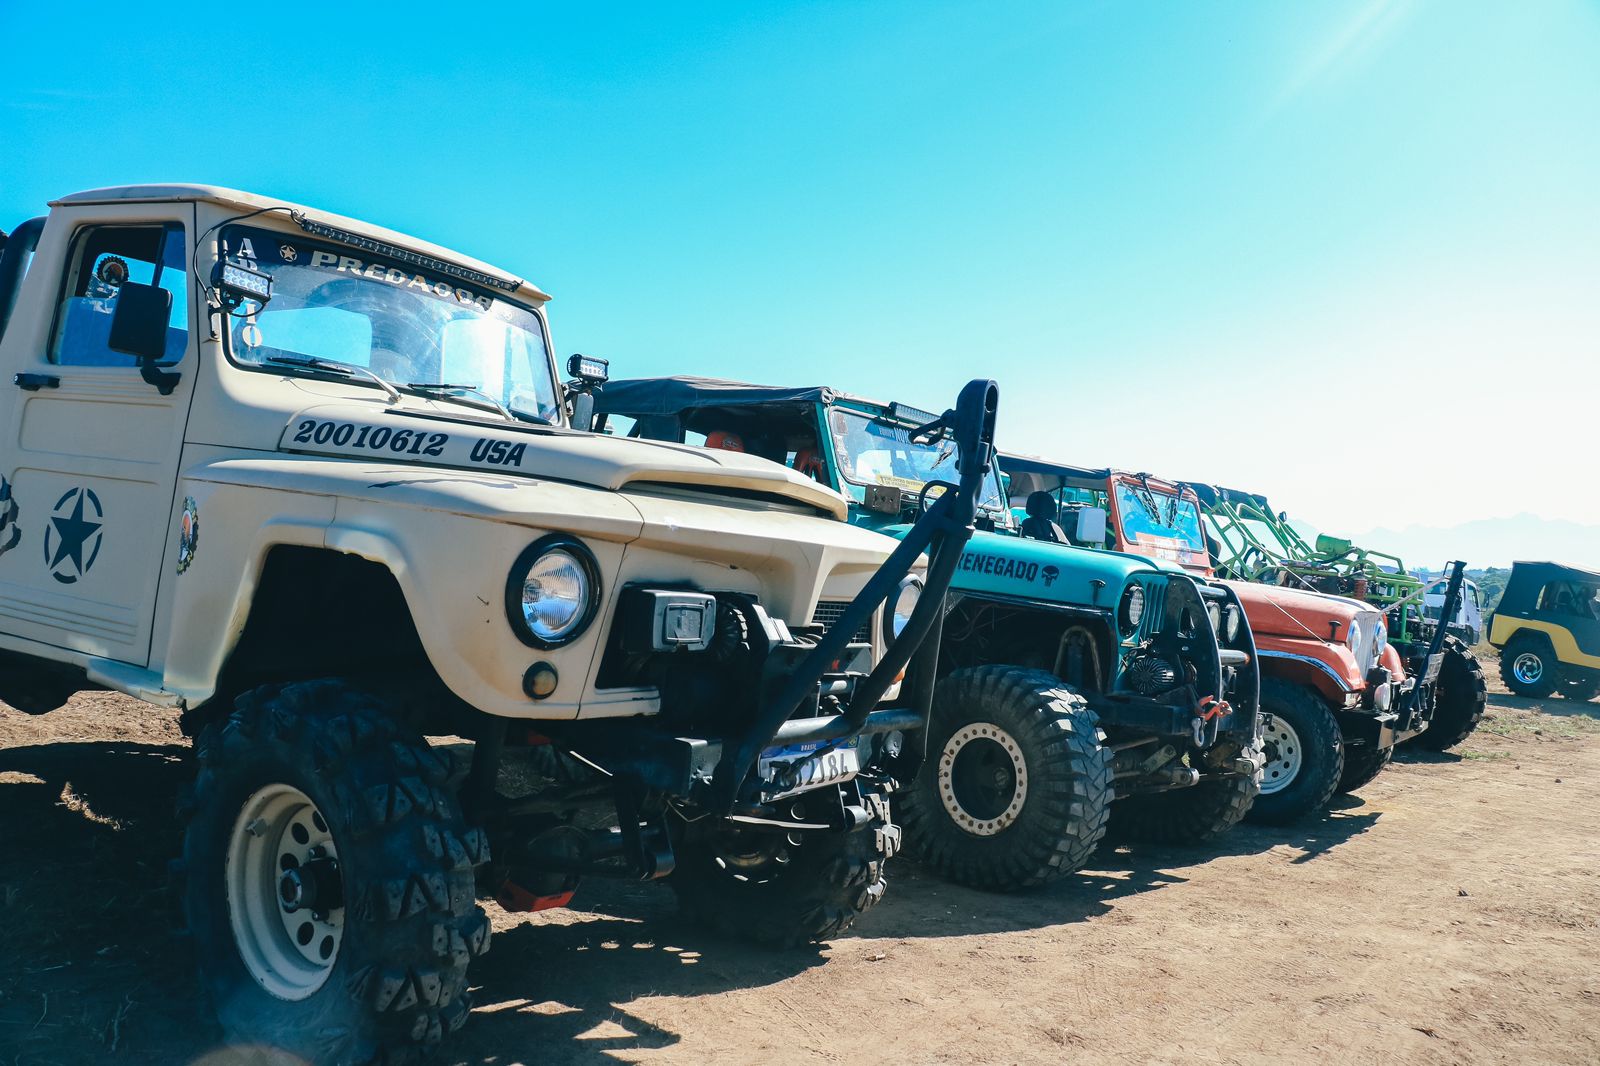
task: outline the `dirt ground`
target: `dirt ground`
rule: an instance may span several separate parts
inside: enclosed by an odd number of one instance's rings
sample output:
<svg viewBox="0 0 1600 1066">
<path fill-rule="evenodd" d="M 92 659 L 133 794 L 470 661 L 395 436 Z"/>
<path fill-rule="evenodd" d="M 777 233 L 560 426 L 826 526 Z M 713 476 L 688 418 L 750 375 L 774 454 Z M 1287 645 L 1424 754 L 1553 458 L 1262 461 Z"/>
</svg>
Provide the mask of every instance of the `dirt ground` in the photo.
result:
<svg viewBox="0 0 1600 1066">
<path fill-rule="evenodd" d="M 1497 693 L 1482 728 L 1454 755 L 1405 758 L 1327 816 L 1287 830 L 1246 827 L 1212 850 L 1104 850 L 1091 869 L 1050 890 L 1003 898 L 949 886 L 898 862 L 886 901 L 831 947 L 794 953 L 760 952 L 704 936 L 677 920 L 670 892 L 658 886 L 585 885 L 576 910 L 520 919 L 493 910 L 498 938 L 474 973 L 474 1017 L 437 1060 L 443 1063 L 1017 1063 L 1050 1062 L 1600 1063 L 1600 704 L 1524 700 Z M 194 975 L 187 943 L 173 935 L 165 865 L 177 846 L 172 799 L 186 772 L 175 718 L 115 695 L 84 694 L 53 715 L 31 719 L 0 705 L 0 1064 L 227 1062 Z"/>
</svg>

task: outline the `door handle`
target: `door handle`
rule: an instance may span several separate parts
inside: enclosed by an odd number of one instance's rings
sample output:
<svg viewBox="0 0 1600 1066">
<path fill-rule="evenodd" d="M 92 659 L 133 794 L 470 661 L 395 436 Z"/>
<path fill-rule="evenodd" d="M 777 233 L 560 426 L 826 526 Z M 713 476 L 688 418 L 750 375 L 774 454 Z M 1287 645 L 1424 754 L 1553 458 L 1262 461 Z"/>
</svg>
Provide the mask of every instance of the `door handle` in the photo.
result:
<svg viewBox="0 0 1600 1066">
<path fill-rule="evenodd" d="M 37 391 L 42 388 L 58 388 L 60 384 L 60 377 L 52 375 L 31 373 L 17 373 L 13 379 L 14 385 L 26 391 Z"/>
</svg>

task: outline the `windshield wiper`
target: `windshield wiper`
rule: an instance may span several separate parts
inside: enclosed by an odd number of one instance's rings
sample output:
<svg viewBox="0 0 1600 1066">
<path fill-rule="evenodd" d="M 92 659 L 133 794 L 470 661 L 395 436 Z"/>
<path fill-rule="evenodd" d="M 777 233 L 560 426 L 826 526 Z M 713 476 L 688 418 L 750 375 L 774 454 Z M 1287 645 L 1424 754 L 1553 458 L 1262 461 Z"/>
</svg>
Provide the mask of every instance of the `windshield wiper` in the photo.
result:
<svg viewBox="0 0 1600 1066">
<path fill-rule="evenodd" d="M 263 362 L 270 365 L 286 365 L 317 370 L 345 377 L 364 376 L 378 385 L 385 393 L 390 404 L 400 401 L 401 395 L 399 391 L 392 384 L 368 368 L 312 356 L 280 356 L 268 356 Z"/>
<path fill-rule="evenodd" d="M 404 385 L 406 389 L 427 393 L 470 393 L 480 397 L 483 402 L 475 406 L 489 406 L 509 421 L 518 419 L 517 415 L 481 387 L 469 384 L 460 384 L 441 382 L 411 382 Z M 452 397 L 467 403 L 465 397 Z"/>
</svg>

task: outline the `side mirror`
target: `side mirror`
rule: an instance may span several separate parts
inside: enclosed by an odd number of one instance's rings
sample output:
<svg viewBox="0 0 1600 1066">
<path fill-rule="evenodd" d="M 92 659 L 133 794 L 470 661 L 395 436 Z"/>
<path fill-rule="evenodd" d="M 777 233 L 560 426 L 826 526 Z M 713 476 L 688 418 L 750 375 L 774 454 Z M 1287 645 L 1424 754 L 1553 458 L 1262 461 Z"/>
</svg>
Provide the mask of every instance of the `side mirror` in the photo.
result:
<svg viewBox="0 0 1600 1066">
<path fill-rule="evenodd" d="M 180 374 L 160 370 L 157 365 L 165 356 L 173 293 L 158 286 L 127 281 L 119 287 L 107 342 L 109 349 L 133 356 L 139 364 L 142 378 L 164 395 L 170 395 L 180 379 Z"/>
<path fill-rule="evenodd" d="M 172 293 L 160 287 L 127 281 L 119 287 L 108 339 L 108 348 L 133 356 L 140 361 L 159 361 L 165 356 L 168 324 L 170 320 Z"/>
<path fill-rule="evenodd" d="M 1072 539 L 1081 543 L 1100 544 L 1104 542 L 1107 522 L 1107 512 L 1098 508 L 1084 508 L 1078 511 L 1076 530 Z"/>
</svg>

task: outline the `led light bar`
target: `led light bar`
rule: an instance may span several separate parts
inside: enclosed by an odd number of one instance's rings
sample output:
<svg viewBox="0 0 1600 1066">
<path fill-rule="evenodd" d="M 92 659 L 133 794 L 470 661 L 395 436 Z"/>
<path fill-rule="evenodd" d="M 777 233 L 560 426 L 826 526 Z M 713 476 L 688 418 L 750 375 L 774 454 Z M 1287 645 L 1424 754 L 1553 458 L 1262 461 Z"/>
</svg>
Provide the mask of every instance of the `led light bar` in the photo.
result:
<svg viewBox="0 0 1600 1066">
<path fill-rule="evenodd" d="M 214 277 L 215 286 L 234 297 L 256 301 L 264 304 L 272 298 L 272 279 L 270 275 L 229 260 L 222 260 L 217 265 Z"/>
<path fill-rule="evenodd" d="M 568 359 L 567 374 L 588 383 L 595 384 L 606 382 L 609 377 L 609 360 L 578 354 L 574 354 Z"/>
<path fill-rule="evenodd" d="M 500 277 L 475 270 L 412 250 L 315 221 L 299 213 L 295 213 L 290 217 L 307 233 L 425 269 L 453 278 L 513 293 L 523 284 L 519 279 Z"/>
<path fill-rule="evenodd" d="M 943 415 L 930 412 L 897 402 L 892 402 L 889 407 L 889 414 L 892 420 L 904 421 L 914 426 L 920 426 L 929 424 L 939 420 Z"/>
</svg>

